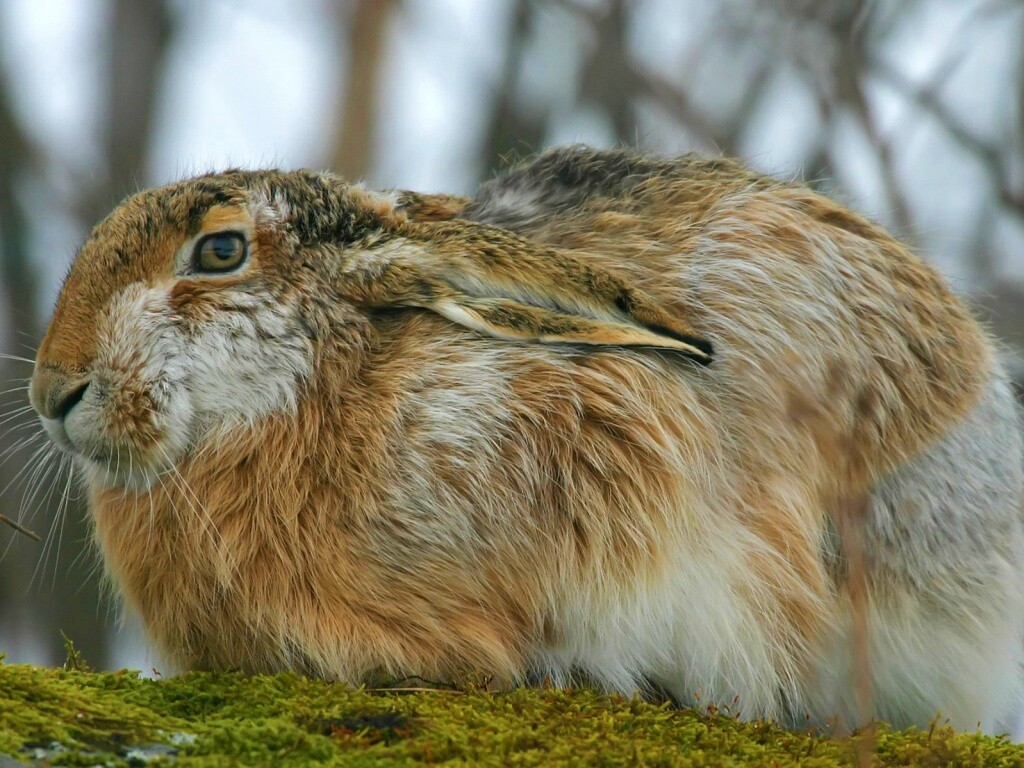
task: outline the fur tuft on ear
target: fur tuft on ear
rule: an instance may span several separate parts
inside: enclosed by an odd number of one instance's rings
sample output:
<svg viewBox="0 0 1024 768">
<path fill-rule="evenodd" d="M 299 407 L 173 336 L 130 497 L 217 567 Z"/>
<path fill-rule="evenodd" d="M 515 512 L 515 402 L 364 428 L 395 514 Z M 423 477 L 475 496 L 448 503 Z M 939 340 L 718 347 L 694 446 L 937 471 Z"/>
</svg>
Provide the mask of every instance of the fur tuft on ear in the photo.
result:
<svg viewBox="0 0 1024 768">
<path fill-rule="evenodd" d="M 704 365 L 712 361 L 713 347 L 681 319 L 670 314 L 643 291 L 614 274 L 558 250 L 539 245 L 504 229 L 460 220 L 409 224 L 398 238 L 349 256 L 342 268 L 343 290 L 354 303 L 374 308 L 417 307 L 430 310 L 461 326 L 501 339 L 548 344 L 642 347 L 676 351 Z"/>
</svg>

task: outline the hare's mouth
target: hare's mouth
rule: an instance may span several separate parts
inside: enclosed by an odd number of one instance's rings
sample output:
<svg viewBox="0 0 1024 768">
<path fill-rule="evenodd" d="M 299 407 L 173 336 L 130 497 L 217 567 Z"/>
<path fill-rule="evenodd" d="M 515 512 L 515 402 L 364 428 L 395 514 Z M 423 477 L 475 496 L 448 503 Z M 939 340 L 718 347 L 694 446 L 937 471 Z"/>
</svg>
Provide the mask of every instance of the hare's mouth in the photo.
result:
<svg viewBox="0 0 1024 768">
<path fill-rule="evenodd" d="M 103 486 L 145 490 L 154 484 L 162 474 L 172 469 L 183 452 L 184 442 L 173 427 L 174 421 L 161 409 L 147 405 L 144 413 L 134 412 L 123 407 L 124 393 L 90 384 L 76 402 L 53 417 L 40 413 L 40 419 L 49 438 L 62 452 L 72 455 L 90 480 Z"/>
</svg>

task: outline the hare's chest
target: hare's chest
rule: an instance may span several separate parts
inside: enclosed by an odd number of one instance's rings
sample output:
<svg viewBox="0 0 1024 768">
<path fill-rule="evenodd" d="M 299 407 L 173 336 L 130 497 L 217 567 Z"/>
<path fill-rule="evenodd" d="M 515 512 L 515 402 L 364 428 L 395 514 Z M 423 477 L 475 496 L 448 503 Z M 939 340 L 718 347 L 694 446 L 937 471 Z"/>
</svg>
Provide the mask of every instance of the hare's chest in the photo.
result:
<svg viewBox="0 0 1024 768">
<path fill-rule="evenodd" d="M 98 494 L 93 497 L 92 510 L 96 528 L 96 536 L 107 572 L 130 608 L 140 615 L 153 642 L 177 665 L 187 668 L 250 668 L 254 671 L 275 668 L 282 651 L 267 618 L 274 607 L 266 590 L 253 589 L 253 576 L 236 547 L 196 510 L 178 507 L 168 496 L 156 494 Z"/>
</svg>

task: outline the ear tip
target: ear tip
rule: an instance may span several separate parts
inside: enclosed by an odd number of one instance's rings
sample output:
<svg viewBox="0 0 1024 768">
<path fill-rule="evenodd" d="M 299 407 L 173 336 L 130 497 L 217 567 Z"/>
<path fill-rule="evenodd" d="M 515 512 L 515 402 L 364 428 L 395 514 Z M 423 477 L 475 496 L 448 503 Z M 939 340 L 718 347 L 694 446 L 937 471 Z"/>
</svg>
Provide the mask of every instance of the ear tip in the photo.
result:
<svg viewBox="0 0 1024 768">
<path fill-rule="evenodd" d="M 709 365 L 714 361 L 715 351 L 713 345 L 709 342 L 703 339 L 695 338 L 688 338 L 687 342 L 702 353 L 701 357 L 694 358 L 703 365 Z"/>
<path fill-rule="evenodd" d="M 705 339 L 676 331 L 659 325 L 649 326 L 652 331 L 674 339 L 692 348 L 693 352 L 688 353 L 690 358 L 703 365 L 710 365 L 713 361 L 715 353 L 713 345 Z"/>
</svg>

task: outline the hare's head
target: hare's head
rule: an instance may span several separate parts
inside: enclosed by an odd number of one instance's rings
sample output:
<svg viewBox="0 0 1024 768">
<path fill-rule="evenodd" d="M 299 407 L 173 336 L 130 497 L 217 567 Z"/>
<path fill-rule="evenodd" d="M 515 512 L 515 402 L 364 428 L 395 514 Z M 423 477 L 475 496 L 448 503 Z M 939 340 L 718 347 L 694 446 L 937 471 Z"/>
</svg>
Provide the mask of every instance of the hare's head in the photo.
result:
<svg viewBox="0 0 1024 768">
<path fill-rule="evenodd" d="M 521 342 L 651 346 L 672 349 L 706 363 L 711 349 L 641 293 L 620 280 L 497 228 L 438 215 L 438 208 L 458 209 L 448 198 L 426 207 L 421 196 L 370 192 L 325 173 L 258 171 L 210 175 L 142 193 L 127 200 L 96 228 L 77 256 L 61 292 L 52 321 L 37 357 L 30 397 L 52 439 L 101 484 L 143 488 L 205 440 L 275 412 L 290 409 L 323 377 L 345 378 L 362 363 L 379 338 L 374 319 L 382 309 L 409 308 L 432 311 L 480 334 Z"/>
</svg>

